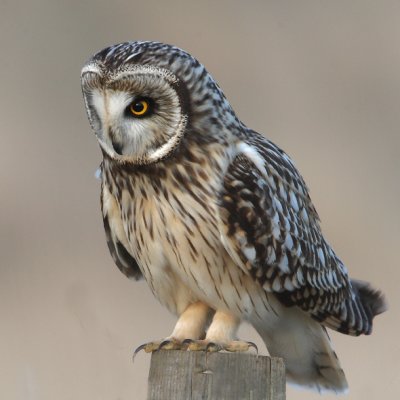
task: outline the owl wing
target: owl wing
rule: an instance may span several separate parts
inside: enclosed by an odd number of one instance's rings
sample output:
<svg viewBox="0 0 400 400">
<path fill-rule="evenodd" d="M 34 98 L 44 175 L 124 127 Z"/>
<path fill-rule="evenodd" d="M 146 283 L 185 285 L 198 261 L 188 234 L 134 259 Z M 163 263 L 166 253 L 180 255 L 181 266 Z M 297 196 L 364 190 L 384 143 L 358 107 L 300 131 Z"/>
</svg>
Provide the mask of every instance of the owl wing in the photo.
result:
<svg viewBox="0 0 400 400">
<path fill-rule="evenodd" d="M 109 250 L 114 261 L 122 273 L 131 279 L 138 280 L 144 278 L 136 261 L 128 250 L 129 246 L 122 224 L 120 212 L 116 201 L 108 189 L 106 184 L 103 181 L 101 192 L 101 206 L 102 210 L 104 227 Z"/>
<path fill-rule="evenodd" d="M 220 200 L 221 233 L 227 250 L 236 263 L 256 280 L 266 291 L 273 292 L 280 301 L 288 306 L 297 306 L 325 325 L 344 333 L 355 335 L 370 332 L 372 320 L 371 312 L 362 305 L 355 286 L 350 280 L 343 264 L 326 241 L 321 233 L 318 216 L 309 196 L 307 187 L 291 160 L 283 151 L 260 135 L 253 132 L 247 142 L 239 145 L 239 153 L 229 167 L 224 180 L 224 185 Z"/>
</svg>

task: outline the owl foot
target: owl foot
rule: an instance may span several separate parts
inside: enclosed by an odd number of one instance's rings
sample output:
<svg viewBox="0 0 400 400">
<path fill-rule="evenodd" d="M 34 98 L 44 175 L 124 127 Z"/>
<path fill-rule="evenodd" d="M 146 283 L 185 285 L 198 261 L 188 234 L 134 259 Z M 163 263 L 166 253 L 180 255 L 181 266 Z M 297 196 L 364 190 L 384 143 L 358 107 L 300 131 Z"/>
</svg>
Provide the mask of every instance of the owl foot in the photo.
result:
<svg viewBox="0 0 400 400">
<path fill-rule="evenodd" d="M 233 352 L 244 352 L 248 351 L 252 348 L 255 349 L 256 354 L 258 355 L 258 349 L 255 343 L 247 341 L 236 340 L 227 342 L 215 342 L 208 340 L 200 340 L 186 339 L 182 341 L 174 339 L 168 338 L 164 340 L 145 343 L 136 348 L 133 355 L 133 361 L 138 353 L 142 350 L 147 353 L 150 353 L 161 350 L 184 350 L 193 351 L 216 352 L 224 351 Z"/>
<path fill-rule="evenodd" d="M 228 342 L 220 343 L 222 342 L 215 342 L 207 340 L 198 340 L 186 339 L 181 343 L 185 346 L 187 350 L 194 351 L 217 352 L 221 351 L 236 352 L 243 352 L 248 351 L 253 347 L 258 355 L 258 349 L 255 343 L 252 342 L 236 340 Z"/>
</svg>

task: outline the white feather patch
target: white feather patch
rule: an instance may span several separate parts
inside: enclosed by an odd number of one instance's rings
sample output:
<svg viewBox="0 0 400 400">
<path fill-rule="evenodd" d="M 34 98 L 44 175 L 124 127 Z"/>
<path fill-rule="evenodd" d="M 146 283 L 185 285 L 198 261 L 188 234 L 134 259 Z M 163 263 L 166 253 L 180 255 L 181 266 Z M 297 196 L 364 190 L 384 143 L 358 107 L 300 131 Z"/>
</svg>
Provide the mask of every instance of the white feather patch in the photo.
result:
<svg viewBox="0 0 400 400">
<path fill-rule="evenodd" d="M 279 264 L 279 268 L 282 272 L 286 273 L 290 273 L 290 270 L 287 255 L 285 254 L 281 259 Z"/>
<path fill-rule="evenodd" d="M 285 247 L 290 250 L 293 248 L 293 240 L 290 234 L 288 233 L 287 232 L 285 239 Z"/>
<path fill-rule="evenodd" d="M 240 142 L 237 146 L 238 150 L 238 152 L 243 154 L 251 160 L 263 175 L 268 176 L 267 170 L 266 170 L 265 166 L 265 162 L 263 158 L 254 147 L 251 146 L 244 142 Z"/>
<path fill-rule="evenodd" d="M 100 166 L 99 168 L 97 168 L 94 174 L 94 175 L 97 180 L 101 180 L 102 176 L 102 171 Z"/>
<path fill-rule="evenodd" d="M 318 256 L 322 264 L 325 265 L 325 258 L 322 248 L 318 248 Z"/>
<path fill-rule="evenodd" d="M 296 212 L 299 211 L 299 207 L 297 199 L 293 191 L 290 191 L 290 203 L 293 208 Z"/>
<path fill-rule="evenodd" d="M 245 247 L 243 250 L 243 252 L 246 258 L 251 262 L 253 262 L 255 260 L 256 256 L 256 251 L 254 247 Z"/>
</svg>

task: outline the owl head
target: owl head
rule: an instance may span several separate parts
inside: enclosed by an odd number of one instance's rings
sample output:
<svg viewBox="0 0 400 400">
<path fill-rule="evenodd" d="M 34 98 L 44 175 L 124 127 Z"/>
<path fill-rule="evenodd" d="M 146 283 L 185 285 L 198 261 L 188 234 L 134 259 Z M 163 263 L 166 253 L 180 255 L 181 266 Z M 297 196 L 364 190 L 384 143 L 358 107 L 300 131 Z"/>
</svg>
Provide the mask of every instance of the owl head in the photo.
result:
<svg viewBox="0 0 400 400">
<path fill-rule="evenodd" d="M 109 47 L 94 55 L 82 69 L 81 78 L 84 99 L 89 119 L 104 154 L 118 162 L 138 164 L 152 164 L 168 157 L 187 140 L 203 141 L 225 140 L 224 127 L 229 131 L 229 125 L 237 125 L 237 120 L 234 113 L 219 87 L 201 64 L 189 54 L 173 46 L 155 42 L 128 42 Z"/>
</svg>

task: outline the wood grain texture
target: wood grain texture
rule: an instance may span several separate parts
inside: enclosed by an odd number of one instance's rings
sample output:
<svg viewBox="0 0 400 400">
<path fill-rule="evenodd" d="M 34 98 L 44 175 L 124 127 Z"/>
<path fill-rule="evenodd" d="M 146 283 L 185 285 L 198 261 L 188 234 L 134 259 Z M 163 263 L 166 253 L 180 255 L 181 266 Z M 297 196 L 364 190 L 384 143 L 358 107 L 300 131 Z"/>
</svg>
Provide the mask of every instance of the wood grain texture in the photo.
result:
<svg viewBox="0 0 400 400">
<path fill-rule="evenodd" d="M 212 353 L 181 351 L 160 351 L 152 353 L 148 386 L 148 400 L 285 400 L 285 372 L 283 360 L 279 358 L 273 358 L 251 354 L 235 353 Z"/>
</svg>

